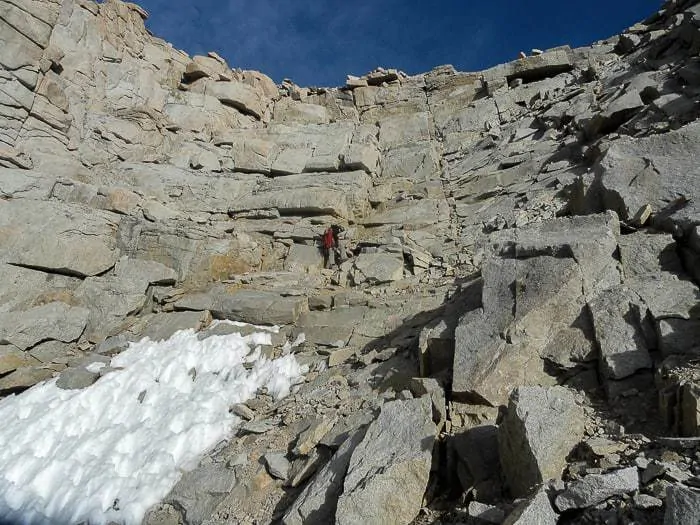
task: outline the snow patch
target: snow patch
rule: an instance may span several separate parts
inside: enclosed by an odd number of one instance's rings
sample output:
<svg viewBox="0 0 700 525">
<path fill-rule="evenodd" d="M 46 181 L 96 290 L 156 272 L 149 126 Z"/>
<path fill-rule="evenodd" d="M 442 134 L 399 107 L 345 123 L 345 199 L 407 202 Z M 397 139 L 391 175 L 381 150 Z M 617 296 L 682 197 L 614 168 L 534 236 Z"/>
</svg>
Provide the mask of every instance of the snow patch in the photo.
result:
<svg viewBox="0 0 700 525">
<path fill-rule="evenodd" d="M 11 523 L 30 524 L 88 522 L 92 525 L 109 523 L 139 524 L 148 508 L 164 498 L 181 477 L 182 471 L 194 468 L 203 454 L 231 434 L 241 420 L 227 410 L 232 404 L 245 402 L 263 387 L 277 399 L 288 395 L 293 385 L 302 381 L 306 368 L 300 366 L 292 354 L 273 361 L 265 358 L 257 345 L 270 345 L 272 329 L 243 337 L 239 334 L 213 336 L 200 341 L 193 330 L 180 331 L 167 340 L 156 342 L 147 339 L 131 344 L 127 350 L 112 359 L 110 366 L 115 369 L 84 390 L 62 390 L 55 386 L 55 379 L 36 386 L 20 395 L 0 400 L 0 501 L 0 516 Z"/>
</svg>

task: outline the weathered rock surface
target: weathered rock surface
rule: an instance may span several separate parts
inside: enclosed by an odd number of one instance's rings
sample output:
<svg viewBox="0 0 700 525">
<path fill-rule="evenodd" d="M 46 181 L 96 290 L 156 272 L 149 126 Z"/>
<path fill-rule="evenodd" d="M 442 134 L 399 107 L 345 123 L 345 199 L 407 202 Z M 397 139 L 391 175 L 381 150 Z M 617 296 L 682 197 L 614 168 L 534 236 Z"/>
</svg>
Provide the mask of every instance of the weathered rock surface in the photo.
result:
<svg viewBox="0 0 700 525">
<path fill-rule="evenodd" d="M 343 480 L 353 453 L 364 437 L 365 431 L 361 430 L 346 439 L 326 466 L 323 467 L 297 498 L 295 502 L 286 513 L 283 519 L 284 525 L 300 525 L 304 524 L 319 525 L 332 522 L 335 516 L 339 497 L 343 490 Z"/>
<path fill-rule="evenodd" d="M 533 487 L 547 480 L 560 478 L 566 462 L 566 457 L 580 440 L 583 433 L 583 416 L 581 408 L 576 405 L 573 395 L 566 388 L 554 387 L 547 389 L 536 387 L 519 387 L 512 393 L 507 412 L 499 429 L 498 439 L 501 463 L 508 487 L 514 496 L 527 496 Z"/>
<path fill-rule="evenodd" d="M 666 511 L 664 521 L 664 525 L 683 525 L 697 523 L 700 519 L 700 493 L 691 489 L 676 486 L 672 486 L 668 488 L 666 496 Z"/>
<path fill-rule="evenodd" d="M 418 513 L 427 485 L 431 467 L 436 428 L 432 420 L 432 411 L 429 397 L 419 399 L 390 402 L 384 405 L 378 419 L 370 425 L 363 440 L 355 449 L 350 460 L 342 494 L 339 498 L 336 519 L 337 524 L 384 523 L 410 523 Z"/>
<path fill-rule="evenodd" d="M 565 491 L 557 496 L 555 502 L 557 508 L 562 512 L 572 509 L 593 506 L 613 496 L 634 492 L 639 489 L 639 478 L 636 466 L 606 474 L 590 474 L 580 481 L 572 483 Z"/>
<path fill-rule="evenodd" d="M 167 338 L 179 329 L 202 330 L 201 338 L 233 328 L 229 322 L 206 328 L 215 319 L 281 326 L 261 352 L 270 357 L 293 352 L 309 369 L 307 381 L 279 403 L 262 392 L 237 412 L 247 420 L 225 446 L 188 474 L 152 514 L 151 523 L 267 523 L 283 517 L 285 523 L 410 523 L 421 508 L 431 522 L 460 520 L 469 509 L 445 509 L 444 481 L 475 498 L 472 517 L 509 513 L 505 523 L 547 523 L 556 520 L 542 485 L 550 476 L 570 507 L 559 521 L 660 523 L 693 521 L 699 464 L 691 451 L 700 433 L 700 309 L 700 186 L 697 166 L 700 107 L 700 13 L 696 0 L 668 1 L 652 16 L 615 37 L 585 47 L 542 50 L 481 72 L 460 72 L 447 65 L 413 76 L 383 67 L 349 80 L 343 88 L 307 88 L 230 65 L 215 53 L 191 58 L 148 33 L 142 8 L 119 1 L 10 0 L 0 8 L 0 395 L 18 392 L 57 375 L 61 386 L 80 389 L 96 379 L 84 360 L 117 354 L 140 337 Z M 324 270 L 319 235 L 333 222 L 345 227 L 342 263 Z M 619 476 L 632 488 L 632 464 L 643 470 L 639 495 L 604 487 Z M 291 465 L 276 464 L 272 477 L 261 457 L 272 450 L 282 452 Z M 431 448 L 438 432 L 445 445 L 432 463 Z M 507 490 L 527 498 L 513 510 Z M 587 439 L 566 464 L 565 457 L 582 439 L 584 426 Z"/>
<path fill-rule="evenodd" d="M 558 517 L 551 504 L 548 495 L 544 489 L 539 489 L 535 495 L 527 499 L 518 505 L 506 518 L 502 525 L 553 525 L 557 523 Z"/>
</svg>

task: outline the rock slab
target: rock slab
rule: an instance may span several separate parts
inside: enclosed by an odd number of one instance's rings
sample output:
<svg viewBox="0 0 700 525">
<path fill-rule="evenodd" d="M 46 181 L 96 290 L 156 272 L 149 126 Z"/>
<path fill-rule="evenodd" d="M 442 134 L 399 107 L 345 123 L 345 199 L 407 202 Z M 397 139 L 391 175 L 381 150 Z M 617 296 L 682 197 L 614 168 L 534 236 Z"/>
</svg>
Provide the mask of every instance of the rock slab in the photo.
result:
<svg viewBox="0 0 700 525">
<path fill-rule="evenodd" d="M 528 496 L 533 487 L 551 478 L 559 478 L 566 463 L 566 457 L 575 445 L 580 441 L 583 434 L 583 411 L 575 402 L 573 394 L 563 387 L 519 387 L 512 392 L 506 414 L 500 427 L 498 437 L 501 463 L 508 486 L 513 496 Z"/>
<path fill-rule="evenodd" d="M 345 480 L 343 494 L 339 497 L 336 518 L 336 525 L 357 525 L 370 523 L 395 524 L 409 524 L 419 512 L 430 475 L 433 446 L 436 434 L 436 427 L 432 420 L 432 410 L 430 398 L 426 396 L 419 399 L 389 402 L 383 405 L 380 415 L 370 426 L 364 439 L 353 453 Z"/>
</svg>

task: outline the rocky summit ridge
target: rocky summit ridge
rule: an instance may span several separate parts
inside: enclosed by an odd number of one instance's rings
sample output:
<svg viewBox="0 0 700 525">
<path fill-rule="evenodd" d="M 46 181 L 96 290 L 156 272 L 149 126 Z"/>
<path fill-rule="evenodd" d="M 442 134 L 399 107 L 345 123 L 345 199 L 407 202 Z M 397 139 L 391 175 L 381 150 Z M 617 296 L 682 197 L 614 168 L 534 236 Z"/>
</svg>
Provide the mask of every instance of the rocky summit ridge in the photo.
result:
<svg viewBox="0 0 700 525">
<path fill-rule="evenodd" d="M 100 378 L 89 363 L 106 361 L 143 336 L 159 340 L 187 327 L 213 334 L 234 328 L 222 324 L 207 329 L 213 318 L 282 326 L 267 355 L 288 351 L 287 341 L 305 341 L 293 351 L 311 370 L 294 394 L 277 402 L 261 391 L 253 401 L 230 408 L 248 423 L 204 458 L 144 520 L 148 524 L 252 523 L 317 524 L 502 523 L 506 525 L 592 523 L 695 525 L 700 522 L 700 126 L 700 4 L 693 0 L 670 0 L 646 20 L 617 36 L 581 49 L 555 48 L 472 74 L 444 66 L 414 77 L 382 68 L 335 88 L 302 88 L 287 80 L 279 86 L 261 72 L 233 69 L 215 53 L 191 58 L 145 30 L 146 12 L 136 5 L 115 0 L 4 0 L 0 12 L 0 394 L 16 393 L 57 374 L 62 388 L 85 388 Z M 331 222 L 345 226 L 349 252 L 338 268 L 324 269 L 317 239 Z"/>
</svg>

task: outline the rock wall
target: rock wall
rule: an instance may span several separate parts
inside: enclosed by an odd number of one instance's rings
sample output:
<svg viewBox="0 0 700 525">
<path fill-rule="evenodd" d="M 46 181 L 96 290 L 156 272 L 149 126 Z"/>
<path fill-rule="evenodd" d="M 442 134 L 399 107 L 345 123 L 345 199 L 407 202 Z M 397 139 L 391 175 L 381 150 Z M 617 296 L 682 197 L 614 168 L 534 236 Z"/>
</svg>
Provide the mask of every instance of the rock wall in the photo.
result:
<svg viewBox="0 0 700 525">
<path fill-rule="evenodd" d="M 279 405 L 261 394 L 256 406 L 237 408 L 254 421 L 211 457 L 236 473 L 235 489 L 213 495 L 187 478 L 149 519 L 193 523 L 231 518 L 292 523 L 410 522 L 421 507 L 424 516 L 488 521 L 494 512 L 508 523 L 540 523 L 561 512 L 560 524 L 616 516 L 653 524 L 666 511 L 667 523 L 682 523 L 680 506 L 698 496 L 686 487 L 674 487 L 664 508 L 666 485 L 697 485 L 698 460 L 668 448 L 695 444 L 657 438 L 673 432 L 685 437 L 700 437 L 700 373 L 694 363 L 700 349 L 700 171 L 697 162 L 700 139 L 700 6 L 693 0 L 667 2 L 659 12 L 619 36 L 579 49 L 560 47 L 471 74 L 444 65 L 416 77 L 380 68 L 339 88 L 303 88 L 286 81 L 278 86 L 261 72 L 232 69 L 215 53 L 191 58 L 148 33 L 143 8 L 116 0 L 4 0 L 0 8 L 0 394 L 14 393 L 61 372 L 67 385 L 78 371 L 144 336 L 164 338 L 181 328 L 205 329 L 213 318 L 284 326 L 271 353 L 282 352 L 285 339 L 305 341 L 294 351 L 313 371 L 296 394 Z M 318 238 L 331 222 L 345 227 L 345 249 L 337 266 L 324 270 Z M 563 422 L 573 431 L 540 439 L 547 426 Z M 396 502 L 396 488 L 412 497 L 405 507 Z M 377 438 L 402 435 L 377 451 Z M 529 497 L 514 509 L 508 497 Z M 88 385 L 97 375 L 78 374 Z"/>
</svg>

